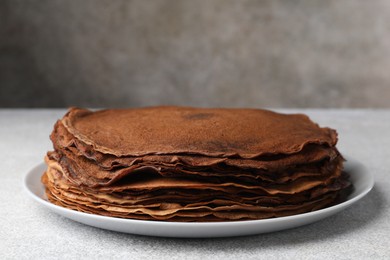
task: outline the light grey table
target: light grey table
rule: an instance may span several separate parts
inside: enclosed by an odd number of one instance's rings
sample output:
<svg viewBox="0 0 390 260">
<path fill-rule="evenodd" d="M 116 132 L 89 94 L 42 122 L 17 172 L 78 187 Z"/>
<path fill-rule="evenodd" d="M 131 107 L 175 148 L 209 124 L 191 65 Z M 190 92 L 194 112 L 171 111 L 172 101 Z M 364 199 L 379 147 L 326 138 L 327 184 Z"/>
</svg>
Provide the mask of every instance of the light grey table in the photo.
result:
<svg viewBox="0 0 390 260">
<path fill-rule="evenodd" d="M 39 205 L 26 195 L 22 188 L 23 177 L 32 167 L 42 162 L 44 154 L 52 147 L 48 137 L 56 119 L 62 116 L 66 110 L 12 110 L 0 109 L 0 156 L 1 160 L 0 185 L 0 259 L 109 259 L 114 257 L 124 259 L 308 259 L 390 259 L 390 110 L 281 110 L 285 112 L 304 112 L 321 125 L 336 128 L 339 133 L 339 148 L 341 152 L 363 162 L 374 175 L 376 183 L 374 189 L 361 201 L 344 211 L 317 223 L 285 231 L 246 237 L 215 239 L 180 239 L 149 237 L 118 233 L 99 229 L 77 223 L 55 214 Z"/>
</svg>

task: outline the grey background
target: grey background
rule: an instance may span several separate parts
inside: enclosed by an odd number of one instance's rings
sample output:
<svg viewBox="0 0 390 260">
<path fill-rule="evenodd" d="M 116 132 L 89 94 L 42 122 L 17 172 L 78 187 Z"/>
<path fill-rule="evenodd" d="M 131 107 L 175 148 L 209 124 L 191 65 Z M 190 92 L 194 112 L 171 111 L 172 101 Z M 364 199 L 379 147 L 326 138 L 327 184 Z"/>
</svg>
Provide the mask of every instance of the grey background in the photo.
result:
<svg viewBox="0 0 390 260">
<path fill-rule="evenodd" d="M 249 1 L 245 0 L 179 1 L 166 0 L 150 1 L 102 0 L 68 1 L 46 0 L 0 0 L 0 107 L 61 107 L 74 105 L 96 107 L 125 107 L 167 104 L 200 106 L 257 107 L 390 107 L 390 1 L 382 0 L 308 1 Z"/>
</svg>

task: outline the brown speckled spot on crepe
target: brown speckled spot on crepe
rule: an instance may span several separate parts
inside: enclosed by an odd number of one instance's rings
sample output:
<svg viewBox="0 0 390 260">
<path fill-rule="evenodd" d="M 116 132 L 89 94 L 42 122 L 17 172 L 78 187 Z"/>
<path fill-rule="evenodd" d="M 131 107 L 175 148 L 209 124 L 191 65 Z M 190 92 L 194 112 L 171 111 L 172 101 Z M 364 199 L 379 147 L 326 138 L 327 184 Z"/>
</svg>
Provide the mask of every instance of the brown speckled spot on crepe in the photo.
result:
<svg viewBox="0 0 390 260">
<path fill-rule="evenodd" d="M 84 212 L 115 217 L 151 220 L 174 221 L 227 221 L 279 217 L 313 211 L 335 203 L 350 184 L 346 175 L 342 173 L 344 160 L 336 148 L 337 136 L 336 131 L 328 128 L 322 128 L 303 115 L 284 115 L 265 110 L 247 109 L 201 109 L 184 107 L 153 107 L 135 109 L 91 111 L 83 109 L 73 108 L 55 124 L 51 137 L 55 151 L 49 152 L 45 160 L 49 168 L 42 177 L 49 200 L 57 205 Z"/>
<path fill-rule="evenodd" d="M 182 117 L 186 120 L 204 120 L 209 119 L 215 115 L 212 113 L 186 113 L 188 114 L 183 114 Z"/>
</svg>

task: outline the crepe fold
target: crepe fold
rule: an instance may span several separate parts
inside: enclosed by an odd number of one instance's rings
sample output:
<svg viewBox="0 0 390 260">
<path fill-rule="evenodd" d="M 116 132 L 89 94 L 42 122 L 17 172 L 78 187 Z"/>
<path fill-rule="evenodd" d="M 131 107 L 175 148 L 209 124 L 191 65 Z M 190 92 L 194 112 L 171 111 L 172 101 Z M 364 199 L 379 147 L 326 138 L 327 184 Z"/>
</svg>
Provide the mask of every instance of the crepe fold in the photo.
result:
<svg viewBox="0 0 390 260">
<path fill-rule="evenodd" d="M 72 209 L 89 213 L 115 217 L 149 220 L 178 221 L 226 221 L 270 218 L 298 214 L 323 208 L 339 201 L 350 185 L 347 174 L 343 172 L 343 158 L 336 147 L 337 133 L 334 129 L 320 127 L 303 114 L 286 115 L 259 109 L 216 109 L 177 107 L 151 107 L 147 108 L 92 111 L 72 107 L 64 117 L 55 124 L 51 137 L 54 150 L 47 153 L 45 160 L 48 166 L 42 178 L 48 199 L 55 204 Z"/>
</svg>

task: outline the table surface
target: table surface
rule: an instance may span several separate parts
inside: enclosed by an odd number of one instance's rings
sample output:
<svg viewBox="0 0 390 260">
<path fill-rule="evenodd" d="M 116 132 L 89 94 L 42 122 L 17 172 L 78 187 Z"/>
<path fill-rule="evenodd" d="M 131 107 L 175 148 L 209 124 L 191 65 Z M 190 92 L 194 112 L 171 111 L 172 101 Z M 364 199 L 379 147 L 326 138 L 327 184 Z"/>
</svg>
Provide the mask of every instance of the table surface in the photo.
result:
<svg viewBox="0 0 390 260">
<path fill-rule="evenodd" d="M 339 141 L 338 146 L 341 152 L 363 163 L 373 174 L 376 182 L 373 190 L 363 199 L 349 208 L 324 220 L 306 226 L 279 232 L 243 237 L 211 239 L 183 239 L 150 237 L 126 234 L 103 230 L 78 223 L 57 215 L 33 201 L 23 190 L 23 178 L 30 169 L 41 162 L 46 151 L 51 149 L 51 143 L 48 137 L 56 120 L 64 114 L 66 109 L 0 109 L 0 153 L 2 169 L 0 173 L 1 180 L 0 197 L 0 259 L 105 259 L 109 257 L 137 259 L 259 259 L 278 259 L 282 258 L 295 259 L 390 259 L 390 180 L 389 176 L 390 166 L 390 110 L 326 110 L 310 109 L 304 110 L 290 109 L 278 110 L 289 113 L 301 112 L 307 114 L 322 126 L 327 126 L 337 129 L 339 133 Z"/>
</svg>

